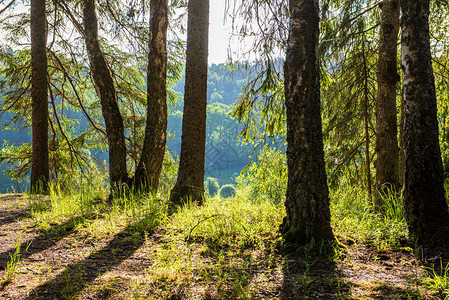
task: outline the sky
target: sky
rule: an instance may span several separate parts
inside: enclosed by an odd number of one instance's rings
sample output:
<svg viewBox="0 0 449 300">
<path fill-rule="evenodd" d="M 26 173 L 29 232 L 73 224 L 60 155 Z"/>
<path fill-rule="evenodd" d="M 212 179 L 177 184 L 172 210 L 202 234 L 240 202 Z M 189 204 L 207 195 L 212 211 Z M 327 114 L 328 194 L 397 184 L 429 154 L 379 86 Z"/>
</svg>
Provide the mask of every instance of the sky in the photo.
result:
<svg viewBox="0 0 449 300">
<path fill-rule="evenodd" d="M 223 63 L 227 60 L 228 46 L 228 41 L 230 36 L 231 30 L 231 25 L 228 18 L 228 24 L 223 25 L 224 13 L 225 7 L 224 0 L 210 0 L 210 17 L 209 40 L 209 64 L 214 64 Z"/>
<path fill-rule="evenodd" d="M 229 39 L 231 32 L 231 25 L 228 19 L 228 24 L 223 24 L 224 16 L 225 4 L 225 0 L 210 0 L 210 17 L 209 40 L 209 64 L 217 64 L 226 62 L 228 53 L 228 49 Z M 20 5 L 15 8 L 15 12 L 20 11 L 28 10 L 29 6 Z M 1 8 L 4 6 L 0 6 L 0 10 Z"/>
</svg>

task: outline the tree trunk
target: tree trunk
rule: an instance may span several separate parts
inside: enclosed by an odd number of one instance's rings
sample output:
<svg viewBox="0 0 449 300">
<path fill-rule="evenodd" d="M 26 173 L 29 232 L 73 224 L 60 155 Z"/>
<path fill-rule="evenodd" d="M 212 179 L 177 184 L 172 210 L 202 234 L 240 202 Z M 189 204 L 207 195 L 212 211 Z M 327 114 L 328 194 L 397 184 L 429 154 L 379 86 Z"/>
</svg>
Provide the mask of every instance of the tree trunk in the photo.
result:
<svg viewBox="0 0 449 300">
<path fill-rule="evenodd" d="M 399 147 L 398 168 L 399 182 L 399 186 L 402 187 L 404 186 L 405 166 L 404 140 L 404 128 L 405 110 L 404 97 L 404 93 L 402 89 L 401 90 L 401 99 L 400 112 L 401 110 L 399 129 Z"/>
<path fill-rule="evenodd" d="M 329 195 L 326 177 L 324 157 L 320 108 L 320 81 L 318 53 L 319 23 L 319 7 L 318 0 L 290 0 L 290 30 L 288 47 L 284 70 L 285 78 L 285 92 L 287 115 L 287 136 L 288 146 L 287 150 L 288 180 L 287 192 L 285 205 L 287 214 L 281 227 L 284 236 L 287 241 L 295 243 L 308 243 L 312 238 L 316 240 L 333 240 L 333 235 L 330 223 Z"/>
<path fill-rule="evenodd" d="M 47 74 L 47 59 L 46 48 L 47 36 L 46 11 L 45 0 L 31 0 L 31 83 L 32 87 L 31 91 L 32 105 L 32 160 L 31 183 L 31 192 L 36 193 L 47 191 L 49 179 L 49 161 L 48 138 L 48 92 L 47 87 L 48 83 Z"/>
<path fill-rule="evenodd" d="M 99 44 L 98 35 L 98 22 L 95 9 L 95 0 L 83 0 L 83 15 L 86 46 L 91 67 L 91 70 L 98 97 L 99 96 L 107 134 L 109 149 L 109 164 L 110 182 L 112 188 L 118 188 L 121 182 L 127 182 L 126 155 L 126 149 L 124 129 L 124 123 L 119 109 L 116 91 L 110 69 L 106 61 Z"/>
<path fill-rule="evenodd" d="M 168 17 L 168 0 L 152 0 L 150 3 L 150 38 L 148 62 L 147 83 L 147 114 L 145 134 L 143 148 L 139 163 L 136 169 L 134 180 L 137 190 L 148 190 L 156 193 L 158 186 L 163 164 L 166 142 L 167 120 L 167 89 L 166 85 L 167 71 L 167 39 Z"/>
<path fill-rule="evenodd" d="M 370 147 L 371 142 L 369 130 L 369 121 L 370 117 L 369 112 L 369 82 L 368 65 L 366 57 L 365 46 L 365 35 L 363 34 L 362 48 L 363 64 L 363 71 L 364 81 L 363 79 L 364 85 L 363 87 L 364 99 L 363 107 L 364 111 L 364 123 L 365 145 L 365 163 L 367 182 L 367 187 L 368 195 L 370 202 L 372 199 L 372 181 L 371 170 Z"/>
<path fill-rule="evenodd" d="M 429 0 L 401 0 L 402 18 L 401 26 L 402 32 L 402 64 L 405 111 L 404 134 L 405 166 L 405 182 L 403 198 L 405 214 L 410 232 L 420 245 L 436 245 L 447 244 L 449 240 L 449 216 L 443 183 L 443 169 L 439 141 L 435 85 L 431 59 L 429 31 Z"/>
<path fill-rule="evenodd" d="M 374 198 L 375 209 L 378 210 L 382 208 L 383 204 L 382 195 L 386 194 L 390 191 L 394 192 L 400 188 L 399 181 L 398 164 L 399 152 L 398 141 L 396 101 L 397 89 L 397 83 L 400 78 L 397 71 L 397 47 L 400 19 L 400 0 L 384 0 L 381 7 L 382 11 L 382 16 L 380 28 L 379 53 L 377 67 L 378 98 L 376 105 L 376 146 L 377 160 L 375 164 L 376 172 L 376 194 Z"/>
<path fill-rule="evenodd" d="M 178 205 L 189 200 L 202 204 L 204 196 L 205 147 L 206 131 L 207 84 L 208 52 L 209 1 L 210 0 L 189 0 L 188 11 L 187 45 L 186 62 L 186 73 L 184 101 L 180 162 L 177 181 L 171 192 L 170 200 L 173 204 Z"/>
</svg>

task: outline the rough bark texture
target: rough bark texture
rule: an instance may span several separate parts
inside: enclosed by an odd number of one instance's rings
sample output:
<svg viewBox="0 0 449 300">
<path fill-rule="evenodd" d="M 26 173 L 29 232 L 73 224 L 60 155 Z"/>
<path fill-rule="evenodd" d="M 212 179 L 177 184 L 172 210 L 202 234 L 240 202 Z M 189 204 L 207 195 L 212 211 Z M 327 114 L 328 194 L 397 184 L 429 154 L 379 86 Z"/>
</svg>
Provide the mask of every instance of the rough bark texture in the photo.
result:
<svg viewBox="0 0 449 300">
<path fill-rule="evenodd" d="M 382 194 L 387 194 L 391 189 L 392 193 L 400 188 L 399 183 L 398 163 L 399 153 L 398 141 L 396 100 L 397 90 L 397 83 L 400 78 L 398 74 L 397 53 L 397 47 L 400 22 L 400 0 L 384 0 L 381 7 L 382 11 L 382 17 L 380 27 L 379 52 L 377 67 L 377 72 L 378 94 L 376 106 L 376 148 L 377 160 L 375 164 L 376 172 L 376 188 L 377 192 L 374 198 L 375 207 L 380 210 L 383 205 Z"/>
<path fill-rule="evenodd" d="M 319 64 L 317 51 L 319 32 L 319 7 L 318 0 L 290 0 L 290 34 L 284 71 L 285 77 L 285 89 L 287 116 L 287 141 L 288 185 L 285 205 L 287 214 L 281 227 L 284 236 L 287 241 L 295 243 L 305 243 L 312 239 L 319 240 L 332 240 L 333 236 L 330 221 L 329 196 L 325 169 L 320 108 L 320 95 Z"/>
<path fill-rule="evenodd" d="M 370 201 L 372 198 L 372 183 L 371 168 L 370 149 L 370 145 L 371 141 L 369 129 L 369 89 L 368 66 L 365 49 L 365 34 L 362 35 L 363 40 L 362 44 L 363 72 L 363 80 L 364 84 L 363 88 L 364 98 L 364 122 L 365 144 L 365 163 L 367 183 L 367 188 L 368 194 Z"/>
<path fill-rule="evenodd" d="M 46 192 L 49 179 L 49 161 L 48 138 L 48 93 L 47 86 L 48 82 L 47 75 L 47 65 L 46 44 L 47 40 L 46 23 L 46 11 L 45 0 L 31 0 L 31 83 L 32 87 L 31 91 L 32 105 L 32 156 L 31 189 L 32 192 Z"/>
<path fill-rule="evenodd" d="M 404 134 L 405 166 L 405 182 L 403 198 L 406 218 L 410 232 L 417 240 L 420 245 L 436 245 L 449 242 L 448 228 L 449 222 L 449 216 L 443 184 L 443 171 L 439 140 L 435 86 L 431 60 L 429 33 L 429 0 L 401 0 L 402 18 L 401 28 L 402 32 L 402 62 L 405 111 Z"/>
<path fill-rule="evenodd" d="M 204 195 L 205 146 L 206 132 L 207 81 L 207 76 L 209 9 L 209 0 L 189 0 L 188 9 L 187 45 L 186 62 L 186 74 L 181 146 L 180 161 L 177 181 L 171 193 L 170 200 L 173 204 L 180 204 L 188 200 L 202 203 Z"/>
<path fill-rule="evenodd" d="M 163 164 L 166 142 L 167 118 L 167 90 L 166 86 L 167 70 L 167 39 L 168 17 L 168 0 L 152 0 L 150 3 L 150 38 L 148 62 L 147 83 L 147 116 L 144 142 L 141 157 L 135 173 L 134 182 L 138 190 L 147 189 L 156 193 L 158 186 Z"/>
<path fill-rule="evenodd" d="M 119 109 L 116 91 L 110 69 L 106 61 L 99 44 L 98 35 L 98 22 L 95 9 L 95 0 L 83 0 L 83 18 L 84 22 L 86 46 L 91 67 L 91 71 L 97 93 L 100 99 L 103 117 L 105 121 L 106 132 L 108 140 L 109 150 L 109 170 L 111 187 L 115 187 L 121 183 L 127 181 L 126 157 L 126 149 L 123 120 Z"/>
</svg>

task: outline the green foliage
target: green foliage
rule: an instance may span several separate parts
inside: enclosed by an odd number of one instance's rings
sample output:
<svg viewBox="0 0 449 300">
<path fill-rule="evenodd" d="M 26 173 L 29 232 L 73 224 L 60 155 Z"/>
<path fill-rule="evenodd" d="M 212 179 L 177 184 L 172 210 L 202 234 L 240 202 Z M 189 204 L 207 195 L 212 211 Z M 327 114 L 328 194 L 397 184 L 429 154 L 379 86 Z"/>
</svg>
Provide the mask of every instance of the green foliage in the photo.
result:
<svg viewBox="0 0 449 300">
<path fill-rule="evenodd" d="M 176 175 L 178 171 L 178 162 L 168 150 L 165 151 L 163 166 L 160 178 L 159 188 L 158 192 L 161 197 L 168 197 L 169 193 L 175 184 L 176 182 Z"/>
<path fill-rule="evenodd" d="M 443 263 L 440 259 L 439 273 L 435 270 L 435 266 L 431 269 L 431 273 L 430 277 L 423 279 L 423 283 L 429 287 L 430 289 L 439 293 L 440 298 L 445 300 L 449 299 L 449 264 L 443 267 Z"/>
<path fill-rule="evenodd" d="M 0 284 L 7 284 L 11 282 L 18 269 L 18 266 L 21 260 L 20 254 L 21 248 L 21 241 L 20 241 L 16 244 L 14 252 L 11 256 L 10 260 L 7 263 L 6 270 L 5 268 L 4 276 L 2 280 L 0 280 Z M 31 243 L 32 242 L 29 242 L 26 247 L 25 251 L 27 251 Z"/>
<path fill-rule="evenodd" d="M 232 197 L 235 197 L 236 193 L 236 189 L 235 189 L 234 185 L 230 184 L 225 184 L 227 185 L 223 185 L 220 190 L 220 197 L 224 199 Z"/>
<path fill-rule="evenodd" d="M 220 188 L 219 184 L 217 179 L 212 177 L 207 177 L 205 184 L 206 190 L 209 196 L 214 197 L 218 192 Z"/>
<path fill-rule="evenodd" d="M 275 203 L 283 202 L 285 198 L 287 183 L 287 173 L 286 156 L 282 151 L 271 148 L 267 146 L 264 146 L 257 156 L 256 160 L 251 162 L 249 166 L 245 168 L 237 179 L 238 184 L 241 189 L 247 188 L 249 191 L 248 197 L 253 201 L 259 202 L 268 201 Z"/>
<path fill-rule="evenodd" d="M 402 208 L 402 199 L 394 194 L 384 198 L 386 210 L 383 214 L 375 213 L 371 202 L 362 186 L 352 184 L 349 179 L 349 173 L 345 170 L 338 187 L 330 190 L 331 204 L 331 221 L 337 237 L 347 238 L 356 242 L 376 247 L 380 250 L 400 248 L 407 244 L 408 236 L 408 232 Z"/>
<path fill-rule="evenodd" d="M 200 282 L 212 290 L 216 298 L 227 299 L 252 299 L 251 295 L 261 287 L 265 285 L 272 272 L 281 272 L 277 265 L 280 256 L 276 253 L 275 246 L 279 239 L 277 231 L 285 212 L 283 206 L 270 203 L 255 204 L 243 197 L 236 197 L 233 201 L 229 201 L 213 198 L 202 206 L 188 205 L 182 208 L 170 218 L 164 222 L 165 234 L 156 247 L 153 257 L 154 265 L 147 270 L 148 278 L 146 280 L 163 287 L 160 295 L 154 297 L 159 298 L 166 298 L 170 295 L 161 293 L 171 289 L 166 286 L 182 286 L 190 282 Z M 253 271 L 257 268 L 261 269 L 259 280 L 251 280 Z"/>
</svg>

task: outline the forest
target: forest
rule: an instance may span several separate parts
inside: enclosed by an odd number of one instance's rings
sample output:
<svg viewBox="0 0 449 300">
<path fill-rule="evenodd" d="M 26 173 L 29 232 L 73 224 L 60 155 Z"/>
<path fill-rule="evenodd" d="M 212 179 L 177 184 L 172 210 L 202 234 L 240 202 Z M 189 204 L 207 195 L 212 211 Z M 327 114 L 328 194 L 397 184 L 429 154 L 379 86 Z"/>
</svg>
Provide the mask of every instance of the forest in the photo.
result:
<svg viewBox="0 0 449 300">
<path fill-rule="evenodd" d="M 439 0 L 247 0 L 213 0 L 0 0 L 0 299 L 449 299 L 449 2 Z M 219 23 L 226 27 L 227 61 L 210 63 L 219 46 L 213 29 Z"/>
</svg>

